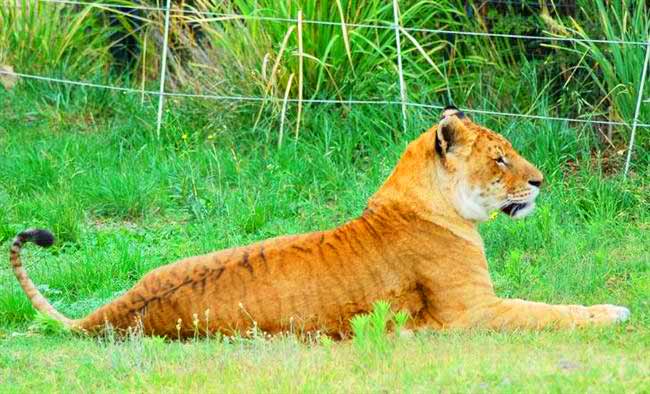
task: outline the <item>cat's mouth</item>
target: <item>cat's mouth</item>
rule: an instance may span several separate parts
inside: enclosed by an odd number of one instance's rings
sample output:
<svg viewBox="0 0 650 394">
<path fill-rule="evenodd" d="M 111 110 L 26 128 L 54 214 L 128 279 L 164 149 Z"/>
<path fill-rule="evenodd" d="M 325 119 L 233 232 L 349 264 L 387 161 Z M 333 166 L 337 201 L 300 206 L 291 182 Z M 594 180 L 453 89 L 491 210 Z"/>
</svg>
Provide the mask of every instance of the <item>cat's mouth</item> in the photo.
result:
<svg viewBox="0 0 650 394">
<path fill-rule="evenodd" d="M 530 207 L 532 203 L 511 203 L 501 208 L 500 210 L 504 213 L 511 217 L 516 217 L 518 213 L 522 213 L 529 210 Z"/>
</svg>

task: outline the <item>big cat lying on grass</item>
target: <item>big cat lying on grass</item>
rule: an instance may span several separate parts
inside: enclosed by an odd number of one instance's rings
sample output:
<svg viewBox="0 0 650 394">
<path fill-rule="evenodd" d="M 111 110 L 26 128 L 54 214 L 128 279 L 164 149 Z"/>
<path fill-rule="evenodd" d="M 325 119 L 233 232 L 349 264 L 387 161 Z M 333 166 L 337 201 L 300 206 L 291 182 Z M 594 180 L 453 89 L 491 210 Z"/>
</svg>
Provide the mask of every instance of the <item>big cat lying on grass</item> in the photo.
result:
<svg viewBox="0 0 650 394">
<path fill-rule="evenodd" d="M 369 201 L 362 215 L 334 229 L 270 239 L 252 244 L 185 259 L 156 269 L 146 275 L 126 293 L 81 319 L 71 320 L 58 313 L 32 283 L 22 265 L 20 252 L 24 242 L 34 242 L 41 246 L 51 246 L 54 237 L 45 230 L 28 230 L 18 235 L 11 247 L 11 263 L 17 278 L 35 308 L 75 331 L 96 334 L 109 325 L 119 331 L 140 326 L 146 334 L 175 338 L 194 335 L 198 318 L 201 333 L 245 333 L 254 325 L 271 334 L 290 330 L 319 331 L 335 337 L 344 337 L 350 332 L 350 319 L 357 314 L 368 312 L 376 300 L 387 300 L 392 308 L 409 312 L 411 329 L 440 329 L 481 327 L 495 329 L 541 329 L 549 327 L 565 328 L 616 323 L 628 319 L 628 308 L 610 305 L 552 305 L 515 299 L 503 299 L 496 296 L 490 278 L 482 240 L 476 226 L 497 209 L 516 219 L 532 213 L 543 179 L 541 172 L 518 154 L 504 137 L 475 123 L 455 108 L 449 106 L 442 114 L 440 122 L 409 145 L 391 175 Z"/>
</svg>

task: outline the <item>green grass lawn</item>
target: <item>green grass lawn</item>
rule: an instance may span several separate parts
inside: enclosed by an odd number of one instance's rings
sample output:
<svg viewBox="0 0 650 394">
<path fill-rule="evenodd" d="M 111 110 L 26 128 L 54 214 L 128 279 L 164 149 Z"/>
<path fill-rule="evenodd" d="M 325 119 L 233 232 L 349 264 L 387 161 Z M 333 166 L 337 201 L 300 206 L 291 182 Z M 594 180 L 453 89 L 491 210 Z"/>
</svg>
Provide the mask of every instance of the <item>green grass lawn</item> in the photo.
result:
<svg viewBox="0 0 650 394">
<path fill-rule="evenodd" d="M 353 341 L 334 343 L 324 340 L 300 342 L 294 338 L 207 340 L 174 343 L 155 338 L 88 339 L 29 331 L 35 314 L 6 263 L 0 269 L 0 392 L 77 391 L 96 392 L 159 391 L 267 392 L 271 389 L 284 392 L 650 392 L 650 230 L 650 177 L 647 158 L 639 156 L 633 176 L 626 181 L 601 169 L 620 164 L 620 158 L 596 155 L 593 129 L 578 129 L 561 122 L 532 122 L 485 118 L 486 124 L 510 138 L 518 150 L 543 170 L 548 181 L 540 196 L 536 214 L 518 222 L 502 216 L 481 226 L 497 292 L 501 295 L 557 303 L 612 303 L 630 307 L 632 320 L 618 327 L 571 332 L 515 333 L 464 332 L 419 334 L 414 337 L 389 339 L 389 350 L 382 352 L 358 348 Z M 131 286 L 148 270 L 176 259 L 278 235 L 332 227 L 362 212 L 365 202 L 391 170 L 407 142 L 436 120 L 435 114 L 413 113 L 408 134 L 400 131 L 399 109 L 356 108 L 347 112 L 315 107 L 307 109 L 300 141 L 289 138 L 277 149 L 277 124 L 270 122 L 252 129 L 245 121 L 240 128 L 203 118 L 172 101 L 161 139 L 154 138 L 151 111 L 123 98 L 109 98 L 105 113 L 55 97 L 33 99 L 31 95 L 0 93 L 0 247 L 8 250 L 10 240 L 20 231 L 33 225 L 52 229 L 59 241 L 49 250 L 27 247 L 23 259 L 32 279 L 61 312 L 71 317 L 82 316 Z"/>
<path fill-rule="evenodd" d="M 305 344 L 290 338 L 240 340 L 229 343 L 213 340 L 184 343 L 168 343 L 158 339 L 138 338 L 121 342 L 40 336 L 8 338 L 1 342 L 0 371 L 3 392 L 216 392 L 220 393 L 285 392 L 325 393 L 406 392 L 426 393 L 511 392 L 605 392 L 612 393 L 650 391 L 650 361 L 647 356 L 647 344 L 650 337 L 639 330 L 613 329 L 578 333 L 513 333 L 507 334 L 471 332 L 421 335 L 414 338 L 393 339 L 391 352 L 378 353 L 361 351 L 351 342 L 328 344 Z"/>
</svg>

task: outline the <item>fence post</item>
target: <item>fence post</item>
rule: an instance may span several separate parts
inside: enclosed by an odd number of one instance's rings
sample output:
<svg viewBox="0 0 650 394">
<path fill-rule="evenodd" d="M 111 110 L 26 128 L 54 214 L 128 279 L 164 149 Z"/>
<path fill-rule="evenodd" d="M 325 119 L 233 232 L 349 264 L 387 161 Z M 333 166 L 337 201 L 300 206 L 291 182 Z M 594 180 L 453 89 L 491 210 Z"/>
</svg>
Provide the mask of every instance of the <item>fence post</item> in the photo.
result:
<svg viewBox="0 0 650 394">
<path fill-rule="evenodd" d="M 403 131 L 406 132 L 407 128 L 407 111 L 406 107 L 407 103 L 407 97 L 406 88 L 404 80 L 403 71 L 401 50 L 400 29 L 400 15 L 399 9 L 398 0 L 393 0 L 393 4 L 394 22 L 393 26 L 395 31 L 398 69 L 399 78 L 400 96 L 402 115 Z"/>
<path fill-rule="evenodd" d="M 163 50 L 161 64 L 159 91 L 159 96 L 157 117 L 156 134 L 158 139 L 160 139 L 160 135 L 162 123 L 162 119 L 164 106 L 165 90 L 166 69 L 167 65 L 168 43 L 169 32 L 170 16 L 171 0 L 166 1 L 163 41 Z"/>
<path fill-rule="evenodd" d="M 645 57 L 640 83 L 636 105 L 632 128 L 625 165 L 624 172 L 624 179 L 626 179 L 629 171 L 631 160 L 632 153 L 634 146 L 636 130 L 638 124 L 640 108 L 641 103 L 643 98 L 645 81 L 650 57 L 650 36 L 648 36 L 645 46 L 646 46 Z"/>
</svg>

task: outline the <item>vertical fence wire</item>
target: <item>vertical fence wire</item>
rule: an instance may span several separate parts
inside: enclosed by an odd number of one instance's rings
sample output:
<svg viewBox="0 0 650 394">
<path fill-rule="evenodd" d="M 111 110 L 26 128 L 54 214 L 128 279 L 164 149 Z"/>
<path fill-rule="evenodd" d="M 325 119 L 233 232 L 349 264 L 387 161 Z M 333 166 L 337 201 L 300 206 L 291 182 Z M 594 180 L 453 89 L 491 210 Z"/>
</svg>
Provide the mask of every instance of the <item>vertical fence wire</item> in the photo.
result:
<svg viewBox="0 0 650 394">
<path fill-rule="evenodd" d="M 396 39 L 397 60 L 399 79 L 400 97 L 402 113 L 402 119 L 403 131 L 407 132 L 407 95 L 403 72 L 401 49 L 400 28 L 401 25 L 400 20 L 400 16 L 398 0 L 393 0 L 394 28 Z"/>
<path fill-rule="evenodd" d="M 643 99 L 644 88 L 650 55 L 650 36 L 648 36 L 646 44 L 645 58 L 640 82 L 632 128 L 625 165 L 624 172 L 624 179 L 626 179 L 630 168 L 632 152 L 634 148 L 636 130 L 638 125 L 639 121 L 640 106 Z"/>
<path fill-rule="evenodd" d="M 160 81 L 159 88 L 158 107 L 156 129 L 157 138 L 160 139 L 164 106 L 165 92 L 165 86 L 167 62 L 168 50 L 168 43 L 170 19 L 171 0 L 166 1 L 163 43 L 163 50 L 161 62 Z"/>
<path fill-rule="evenodd" d="M 297 117 L 295 135 L 296 140 L 298 139 L 299 135 L 302 114 L 303 96 L 304 61 L 303 33 L 303 14 L 302 9 L 299 9 L 297 17 L 297 30 L 298 52 L 299 69 L 298 72 L 298 102 Z"/>
</svg>

